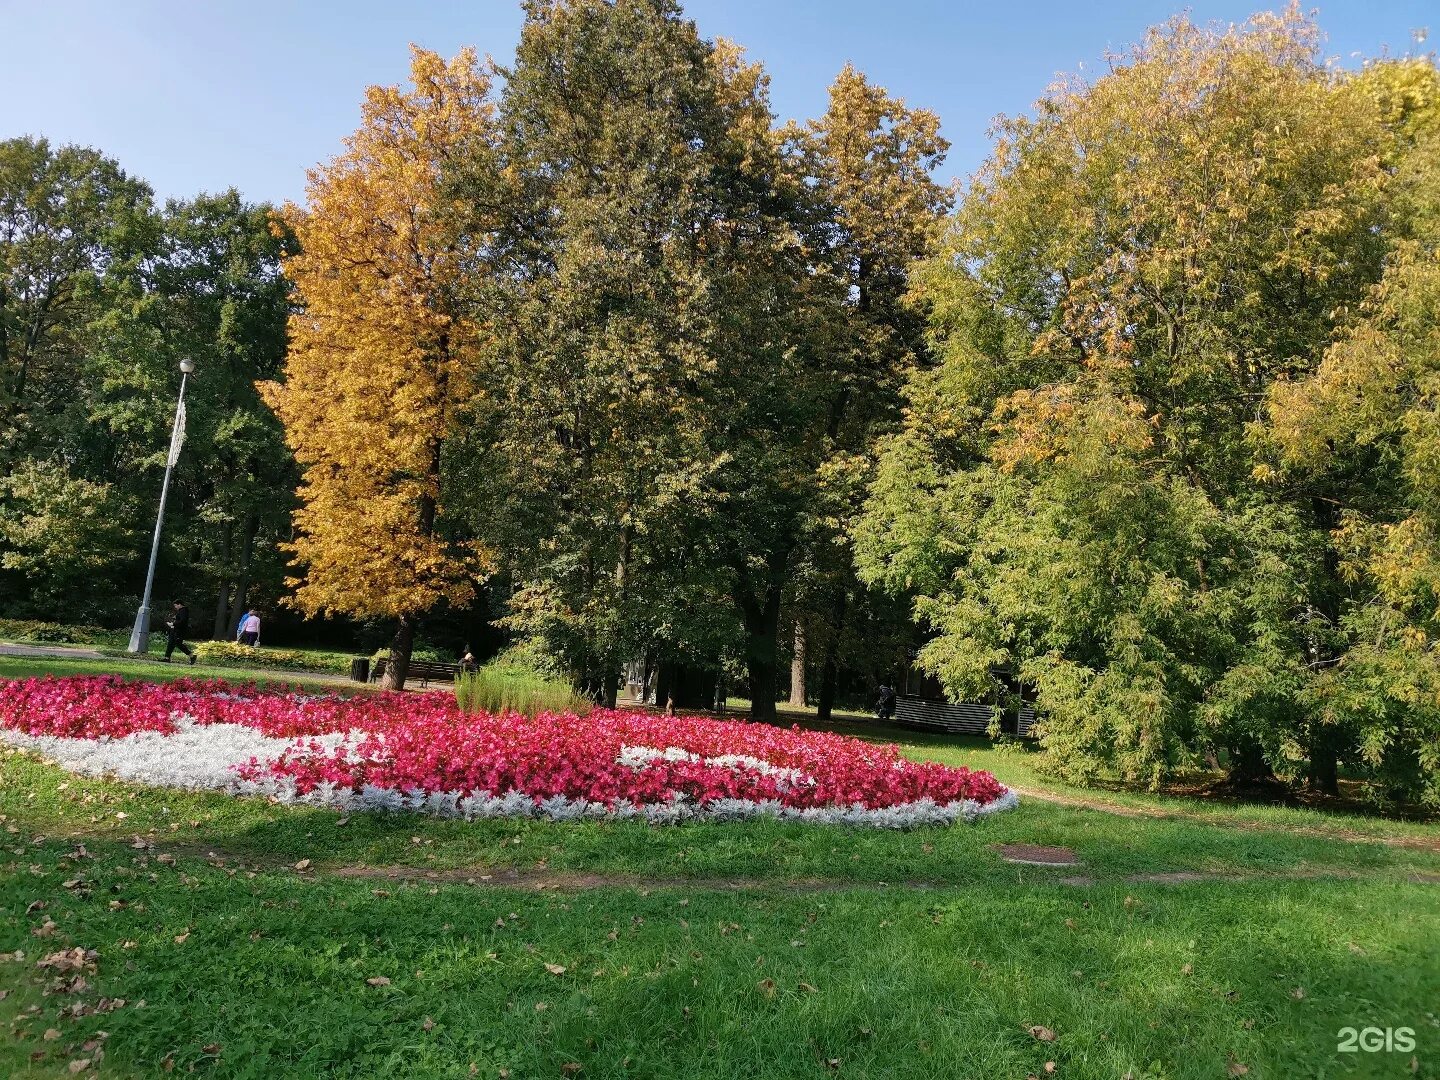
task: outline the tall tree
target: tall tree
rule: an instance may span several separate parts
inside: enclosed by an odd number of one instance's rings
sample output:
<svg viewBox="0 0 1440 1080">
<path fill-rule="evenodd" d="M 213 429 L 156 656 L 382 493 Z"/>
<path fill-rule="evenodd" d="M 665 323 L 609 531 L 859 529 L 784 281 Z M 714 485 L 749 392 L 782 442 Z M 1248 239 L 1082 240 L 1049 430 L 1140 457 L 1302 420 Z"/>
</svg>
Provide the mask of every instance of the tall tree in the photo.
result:
<svg viewBox="0 0 1440 1080">
<path fill-rule="evenodd" d="M 1309 377 L 1272 385 L 1267 400 L 1267 437 L 1278 450 L 1278 461 L 1262 473 L 1277 490 L 1301 493 L 1335 507 L 1328 557 L 1346 585 L 1347 601 L 1337 612 L 1329 634 L 1334 643 L 1305 692 L 1328 746 L 1344 748 L 1353 770 L 1371 774 L 1388 794 L 1440 804 L 1440 74 L 1429 59 L 1378 62 L 1358 77 L 1360 88 L 1374 92 L 1397 139 L 1389 155 L 1397 171 L 1391 229 L 1397 238 L 1381 279 Z M 1334 759 L 1322 759 L 1327 773 L 1316 778 L 1333 787 Z"/>
<path fill-rule="evenodd" d="M 513 538 L 511 626 L 545 636 L 562 650 L 591 691 L 612 701 L 622 663 L 647 651 L 676 651 L 711 634 L 709 613 L 685 603 L 704 579 L 721 588 L 728 570 L 707 535 L 726 497 L 719 476 L 735 459 L 720 434 L 736 422 L 723 408 L 755 366 L 756 328 L 766 315 L 760 296 L 785 234 L 764 174 L 774 150 L 762 76 L 733 50 L 703 41 L 672 0 L 532 0 L 503 99 L 507 161 L 530 211 L 517 216 L 505 247 L 504 353 L 487 374 L 477 413 L 491 418 L 474 456 L 499 443 L 511 465 L 501 471 L 510 513 L 491 520 Z M 494 297 L 482 289 L 478 309 Z"/>
<path fill-rule="evenodd" d="M 0 142 L 0 470 L 8 472 L 22 454 L 54 452 L 65 433 L 84 429 L 84 418 L 75 415 L 85 396 L 75 394 L 88 348 L 88 324 L 104 307 L 108 287 L 154 246 L 153 194 L 145 183 L 127 176 L 115 161 L 92 149 L 72 146 L 53 148 L 47 140 L 23 137 Z"/>
<path fill-rule="evenodd" d="M 824 453 L 815 479 L 817 501 L 803 528 L 804 542 L 788 575 L 802 587 L 792 590 L 797 617 L 795 670 L 803 673 L 802 640 L 818 646 L 818 710 L 824 720 L 833 708 L 847 622 L 865 626 L 876 609 L 855 577 L 849 534 L 863 506 L 865 488 L 873 477 L 877 439 L 898 423 L 904 377 L 925 353 L 923 312 L 906 302 L 911 265 L 933 251 L 945 213 L 952 204 L 951 192 L 932 179 L 949 149 L 935 112 L 908 107 L 848 64 L 830 87 L 828 109 L 822 117 L 787 133 L 825 214 L 817 266 L 835 278 L 842 308 L 831 316 L 841 329 L 827 345 L 825 358 L 827 394 L 814 437 Z M 802 633 L 806 621 L 814 627 L 808 639 Z"/>
<path fill-rule="evenodd" d="M 194 603 L 203 580 L 214 588 L 212 635 L 228 637 L 252 584 L 263 580 L 262 592 L 272 597 L 280 593 L 280 576 L 263 574 L 288 526 L 291 503 L 275 494 L 295 489 L 294 464 L 274 414 L 260 401 L 255 382 L 275 378 L 285 358 L 289 287 L 280 271 L 280 259 L 292 242 L 287 229 L 275 228 L 270 206 L 248 204 L 233 190 L 188 201 L 170 200 L 160 215 L 158 245 L 94 324 L 94 348 L 87 365 L 92 441 L 88 471 L 118 470 L 145 504 L 154 499 L 167 450 L 169 410 L 156 404 L 170 399 L 179 359 L 193 359 L 197 368 L 187 393 L 187 439 L 195 450 L 180 457 L 167 534 L 167 551 Z"/>
<path fill-rule="evenodd" d="M 858 551 L 866 576 L 916 596 L 916 614 L 934 632 L 920 659 L 955 694 L 989 693 L 997 669 L 1009 669 L 1035 690 L 1051 764 L 1075 777 L 1105 769 L 1151 783 L 1206 751 L 1224 752 L 1237 779 L 1301 767 L 1316 730 L 1302 691 L 1326 643 L 1342 584 L 1324 556 L 1330 507 L 1274 492 L 1255 471 L 1264 460 L 1248 433 L 1271 385 L 1314 368 L 1345 310 L 1376 278 L 1384 248 L 1385 132 L 1373 100 L 1319 63 L 1316 28 L 1294 10 L 1223 31 L 1172 21 L 1093 84 L 1062 84 L 1038 104 L 1033 118 L 1001 120 L 996 150 L 966 197 L 943 250 L 917 282 L 942 363 L 912 379 L 906 427 L 887 446 Z"/>
<path fill-rule="evenodd" d="M 395 620 L 385 685 L 403 688 L 418 620 L 440 603 L 467 604 L 490 562 L 482 548 L 449 530 L 441 480 L 446 445 L 484 343 L 484 329 L 457 302 L 462 276 L 481 272 L 484 253 L 475 246 L 478 231 L 456 232 L 445 204 L 443 177 L 452 158 L 492 144 L 497 136 L 490 78 L 470 49 L 450 61 L 418 48 L 412 50 L 412 90 L 373 86 L 366 94 L 360 128 L 347 139 L 347 152 L 310 173 L 307 208 L 287 207 L 284 215 L 302 250 L 284 263 L 301 307 L 292 318 L 284 381 L 266 384 L 263 395 L 285 425 L 286 436 L 303 471 L 292 551 L 303 570 L 293 602 L 307 613 L 330 612 Z"/>
</svg>

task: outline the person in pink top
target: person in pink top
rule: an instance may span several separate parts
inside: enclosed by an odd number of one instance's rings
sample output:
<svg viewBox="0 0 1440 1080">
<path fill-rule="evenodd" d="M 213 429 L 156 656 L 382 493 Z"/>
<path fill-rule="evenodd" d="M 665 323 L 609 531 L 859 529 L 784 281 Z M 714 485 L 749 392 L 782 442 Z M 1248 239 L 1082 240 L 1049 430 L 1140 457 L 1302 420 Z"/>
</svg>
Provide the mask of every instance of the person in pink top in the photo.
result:
<svg viewBox="0 0 1440 1080">
<path fill-rule="evenodd" d="M 239 643 L 246 646 L 257 647 L 259 642 L 260 624 L 260 618 L 257 612 L 253 609 L 248 612 L 240 624 Z"/>
</svg>

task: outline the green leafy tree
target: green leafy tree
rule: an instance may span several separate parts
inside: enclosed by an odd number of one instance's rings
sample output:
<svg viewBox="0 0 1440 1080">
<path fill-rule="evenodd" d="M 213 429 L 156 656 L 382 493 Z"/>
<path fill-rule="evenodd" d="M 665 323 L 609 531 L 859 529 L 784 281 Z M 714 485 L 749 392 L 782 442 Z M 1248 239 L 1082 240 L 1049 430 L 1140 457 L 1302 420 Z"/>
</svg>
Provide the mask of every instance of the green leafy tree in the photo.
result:
<svg viewBox="0 0 1440 1080">
<path fill-rule="evenodd" d="M 645 652 L 679 654 L 726 635 L 696 596 L 725 597 L 727 579 L 747 562 L 719 540 L 715 525 L 729 514 L 750 521 L 733 488 L 738 470 L 757 464 L 753 451 L 771 429 L 750 425 L 735 402 L 758 395 L 772 408 L 787 401 L 783 292 L 797 276 L 781 199 L 772 180 L 779 148 L 771 135 L 763 75 L 729 47 L 704 41 L 671 0 L 537 0 L 526 5 L 527 19 L 502 102 L 507 170 L 518 184 L 520 206 L 502 256 L 510 271 L 504 290 L 476 292 L 476 311 L 498 309 L 503 345 L 480 379 L 471 441 L 477 478 L 471 501 L 507 507 L 490 525 L 496 546 L 511 553 L 510 626 L 556 643 L 591 692 L 613 701 L 622 663 Z"/>
<path fill-rule="evenodd" d="M 1328 557 L 1345 583 L 1348 602 L 1338 611 L 1332 634 L 1338 644 L 1305 689 L 1308 704 L 1334 744 L 1345 748 L 1352 766 L 1373 776 L 1389 794 L 1440 804 L 1440 74 L 1428 59 L 1379 62 L 1366 69 L 1357 82 L 1379 98 L 1397 142 L 1389 157 L 1397 166 L 1391 230 L 1399 234 L 1381 279 L 1310 376 L 1273 385 L 1267 399 L 1267 434 L 1279 452 L 1276 469 L 1263 472 L 1278 491 L 1307 493 L 1335 508 Z"/>
<path fill-rule="evenodd" d="M 849 535 L 863 505 L 865 488 L 873 476 L 877 439 L 899 421 L 903 381 L 925 351 L 923 312 L 906 302 L 911 265 L 932 252 L 952 194 L 932 179 L 948 151 L 936 113 L 910 108 L 847 64 L 830 88 L 828 111 L 820 118 L 786 133 L 824 214 L 815 236 L 821 269 L 834 280 L 839 307 L 826 315 L 832 329 L 821 354 L 827 388 L 812 436 L 823 452 L 813 480 L 815 499 L 802 527 L 803 540 L 787 572 L 796 629 L 792 665 L 792 703 L 803 704 L 806 652 L 812 652 L 819 673 L 818 714 L 825 720 L 833 708 L 842 659 L 884 672 L 905 654 L 894 648 L 893 606 L 871 595 L 855 577 Z"/>
<path fill-rule="evenodd" d="M 1345 311 L 1377 279 L 1384 250 L 1387 133 L 1373 97 L 1319 63 L 1316 28 L 1293 10 L 1223 31 L 1172 21 L 1094 83 L 1062 83 L 1037 104 L 1033 117 L 1001 120 L 995 150 L 962 203 L 942 252 L 918 277 L 916 297 L 927 305 L 939 365 L 912 378 L 905 429 L 887 444 L 857 551 L 866 578 L 914 595 L 916 615 L 934 632 L 920 659 L 956 695 L 987 693 L 1003 669 L 1034 689 L 1050 764 L 1071 777 L 1106 771 L 1151 784 L 1203 754 L 1224 754 L 1236 779 L 1258 778 L 1334 751 L 1303 690 L 1332 652 L 1345 583 L 1325 554 L 1333 507 L 1302 492 L 1277 492 L 1257 469 L 1266 459 L 1251 431 L 1275 382 L 1313 370 Z"/>
<path fill-rule="evenodd" d="M 23 456 L 57 451 L 64 439 L 84 429 L 82 364 L 88 350 L 87 326 L 105 306 L 111 285 L 153 248 L 153 213 L 150 187 L 126 175 L 116 162 L 87 147 L 52 147 L 47 140 L 23 137 L 0 142 L 0 467 L 8 471 Z"/>
<path fill-rule="evenodd" d="M 168 203 L 160 216 L 158 245 L 92 325 L 94 346 L 86 365 L 92 435 L 86 471 L 101 476 L 109 468 L 128 478 L 127 487 L 148 510 L 157 494 L 165 460 L 177 363 L 185 357 L 197 364 L 187 392 L 187 447 L 179 460 L 167 533 L 167 564 L 178 588 L 197 589 L 203 582 L 214 596 L 212 636 L 227 637 L 254 590 L 273 601 L 281 588 L 277 545 L 288 531 L 289 498 L 275 494 L 294 491 L 297 475 L 279 423 L 260 399 L 255 383 L 276 377 L 285 358 L 289 289 L 280 271 L 280 259 L 294 244 L 267 204 L 249 204 L 233 191 Z"/>
</svg>

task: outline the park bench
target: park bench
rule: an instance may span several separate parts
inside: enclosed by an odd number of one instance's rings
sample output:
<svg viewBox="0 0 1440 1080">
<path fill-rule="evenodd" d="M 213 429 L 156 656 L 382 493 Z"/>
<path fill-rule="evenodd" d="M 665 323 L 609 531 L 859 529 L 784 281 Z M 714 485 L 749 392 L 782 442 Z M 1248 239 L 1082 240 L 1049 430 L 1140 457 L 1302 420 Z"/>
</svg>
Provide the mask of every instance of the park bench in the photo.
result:
<svg viewBox="0 0 1440 1080">
<path fill-rule="evenodd" d="M 409 664 L 407 674 L 407 681 L 418 680 L 423 688 L 431 681 L 444 682 L 453 682 L 460 669 L 460 664 L 454 663 L 436 662 L 412 659 Z M 375 662 L 370 677 L 370 682 L 377 682 L 383 679 L 388 663 L 388 659 L 382 657 Z"/>
<path fill-rule="evenodd" d="M 977 703 L 957 703 L 901 694 L 896 700 L 894 721 L 903 726 L 952 734 L 984 735 L 988 733 L 993 714 L 993 705 Z M 1016 711 L 1011 711 L 1002 719 L 1001 730 L 1025 738 L 1034 738 L 1035 710 L 1025 703 Z"/>
</svg>

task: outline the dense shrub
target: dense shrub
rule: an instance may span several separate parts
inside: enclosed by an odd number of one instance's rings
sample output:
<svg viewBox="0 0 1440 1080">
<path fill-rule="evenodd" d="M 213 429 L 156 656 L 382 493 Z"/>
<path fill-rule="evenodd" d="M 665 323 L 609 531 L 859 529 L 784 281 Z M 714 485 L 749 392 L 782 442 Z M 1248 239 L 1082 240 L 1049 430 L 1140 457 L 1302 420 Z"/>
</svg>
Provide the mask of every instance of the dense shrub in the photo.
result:
<svg viewBox="0 0 1440 1080">
<path fill-rule="evenodd" d="M 200 661 L 207 664 L 233 665 L 258 668 L 347 675 L 353 654 L 313 650 L 281 649 L 266 647 L 250 647 L 227 641 L 202 641 L 193 645 Z"/>
<path fill-rule="evenodd" d="M 34 620 L 0 618 L 0 640 L 125 648 L 128 644 L 130 631 L 126 629 L 114 630 L 92 625 L 70 625 Z M 158 638 L 163 639 L 163 632 L 152 632 L 152 641 Z"/>
</svg>

